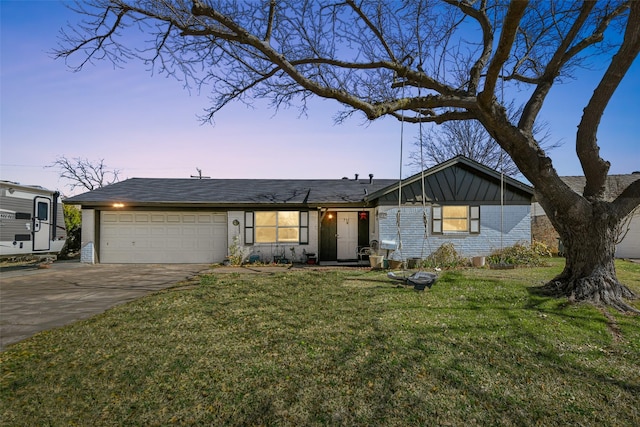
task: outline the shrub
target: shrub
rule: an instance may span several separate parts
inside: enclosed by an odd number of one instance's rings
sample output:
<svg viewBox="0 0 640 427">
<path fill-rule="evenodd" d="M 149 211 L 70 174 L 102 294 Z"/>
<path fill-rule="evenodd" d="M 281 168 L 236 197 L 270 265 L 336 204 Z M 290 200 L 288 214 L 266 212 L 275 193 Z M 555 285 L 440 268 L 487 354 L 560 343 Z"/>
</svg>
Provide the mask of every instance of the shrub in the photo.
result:
<svg viewBox="0 0 640 427">
<path fill-rule="evenodd" d="M 507 264 L 521 266 L 543 266 L 547 264 L 544 258 L 549 258 L 553 255 L 550 249 L 545 243 L 533 241 L 530 245 L 520 243 L 516 243 L 515 245 L 498 250 L 494 250 L 488 258 L 488 262 L 491 264 Z"/>
<path fill-rule="evenodd" d="M 58 257 L 60 259 L 68 259 L 79 252 L 81 248 L 81 211 L 77 206 L 73 205 L 64 204 L 63 209 L 64 219 L 67 236 L 65 244 Z"/>
<path fill-rule="evenodd" d="M 423 267 L 430 268 L 440 267 L 439 268 L 451 269 L 468 265 L 468 260 L 460 256 L 457 252 L 453 243 L 444 243 L 435 251 L 428 256 L 423 262 Z"/>
<path fill-rule="evenodd" d="M 239 235 L 237 235 L 233 237 L 232 243 L 229 247 L 229 255 L 227 258 L 230 265 L 237 266 L 241 266 L 246 256 L 245 249 L 241 244 Z"/>
</svg>

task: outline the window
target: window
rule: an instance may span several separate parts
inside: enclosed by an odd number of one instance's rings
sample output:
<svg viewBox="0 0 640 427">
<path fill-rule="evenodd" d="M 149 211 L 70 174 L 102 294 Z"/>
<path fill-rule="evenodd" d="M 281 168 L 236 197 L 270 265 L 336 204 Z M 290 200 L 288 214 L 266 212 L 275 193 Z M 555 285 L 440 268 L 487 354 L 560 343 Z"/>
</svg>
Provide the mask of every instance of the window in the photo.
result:
<svg viewBox="0 0 640 427">
<path fill-rule="evenodd" d="M 308 212 L 290 211 L 257 211 L 257 212 L 245 212 L 245 240 L 246 244 L 261 243 L 308 243 L 309 233 L 309 225 Z"/>
<path fill-rule="evenodd" d="M 48 203 L 44 202 L 37 202 L 37 214 L 36 216 L 38 220 L 40 220 L 44 221 L 48 220 L 48 209 L 49 211 Z"/>
<path fill-rule="evenodd" d="M 432 231 L 434 234 L 451 233 L 469 233 L 476 234 L 480 232 L 480 210 L 479 206 L 432 206 Z"/>
</svg>

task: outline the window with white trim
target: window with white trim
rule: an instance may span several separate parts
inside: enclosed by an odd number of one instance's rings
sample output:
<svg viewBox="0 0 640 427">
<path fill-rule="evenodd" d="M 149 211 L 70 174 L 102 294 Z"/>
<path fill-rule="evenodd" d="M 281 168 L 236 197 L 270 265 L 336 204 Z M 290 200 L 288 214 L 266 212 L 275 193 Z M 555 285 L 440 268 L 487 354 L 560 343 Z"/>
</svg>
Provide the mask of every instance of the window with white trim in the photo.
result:
<svg viewBox="0 0 640 427">
<path fill-rule="evenodd" d="M 307 211 L 256 211 L 254 212 L 245 212 L 245 241 L 247 244 L 262 243 L 297 243 L 304 244 L 308 243 L 309 237 L 309 216 Z"/>
<path fill-rule="evenodd" d="M 465 233 L 478 234 L 480 231 L 480 206 L 450 205 L 452 206 L 432 206 L 432 234 L 458 233 Z"/>
</svg>

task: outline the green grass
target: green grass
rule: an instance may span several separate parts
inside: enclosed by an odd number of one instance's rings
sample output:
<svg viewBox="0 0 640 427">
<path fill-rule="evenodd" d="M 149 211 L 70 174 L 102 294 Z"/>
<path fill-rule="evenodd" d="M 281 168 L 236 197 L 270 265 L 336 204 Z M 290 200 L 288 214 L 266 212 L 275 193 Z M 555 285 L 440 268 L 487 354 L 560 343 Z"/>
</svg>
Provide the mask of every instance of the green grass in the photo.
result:
<svg viewBox="0 0 640 427">
<path fill-rule="evenodd" d="M 410 425 L 640 425 L 640 317 L 606 312 L 588 305 L 571 305 L 565 300 L 542 297 L 531 290 L 561 270 L 561 262 L 555 259 L 550 267 L 509 270 L 472 269 L 444 273 L 431 290 L 417 292 L 388 281 L 382 272 L 352 271 L 315 272 L 274 269 L 274 274 L 216 274 L 202 277 L 198 284 L 174 288 L 118 307 L 96 317 L 56 330 L 45 332 L 13 346 L 0 355 L 2 374 L 0 384 L 1 425 L 55 425 L 283 425 L 405 426 Z M 619 277 L 640 294 L 640 264 L 618 263 Z"/>
</svg>

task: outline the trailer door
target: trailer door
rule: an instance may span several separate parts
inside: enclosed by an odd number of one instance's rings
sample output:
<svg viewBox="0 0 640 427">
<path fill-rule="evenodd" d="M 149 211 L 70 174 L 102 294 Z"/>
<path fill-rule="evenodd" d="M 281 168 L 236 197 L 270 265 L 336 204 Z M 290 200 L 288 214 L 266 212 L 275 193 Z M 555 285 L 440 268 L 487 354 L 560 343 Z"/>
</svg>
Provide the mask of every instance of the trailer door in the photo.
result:
<svg viewBox="0 0 640 427">
<path fill-rule="evenodd" d="M 48 251 L 50 248 L 50 237 L 51 233 L 50 212 L 51 200 L 45 197 L 36 196 L 34 200 L 33 231 L 33 251 Z"/>
</svg>

